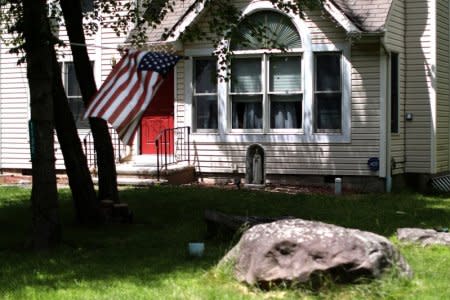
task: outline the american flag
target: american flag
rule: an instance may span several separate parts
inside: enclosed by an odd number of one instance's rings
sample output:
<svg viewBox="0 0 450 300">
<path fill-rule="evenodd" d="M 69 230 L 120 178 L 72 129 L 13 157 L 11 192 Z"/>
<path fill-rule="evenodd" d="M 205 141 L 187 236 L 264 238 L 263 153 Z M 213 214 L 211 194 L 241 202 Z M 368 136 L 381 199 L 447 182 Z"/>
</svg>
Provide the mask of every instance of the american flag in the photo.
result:
<svg viewBox="0 0 450 300">
<path fill-rule="evenodd" d="M 142 116 L 148 106 L 163 80 L 165 75 L 173 68 L 181 57 L 165 53 L 130 50 L 128 52 L 113 69 L 87 107 L 84 117 L 95 117 L 104 119 L 114 127 L 117 131 L 119 136 L 125 144 L 131 145 Z"/>
</svg>

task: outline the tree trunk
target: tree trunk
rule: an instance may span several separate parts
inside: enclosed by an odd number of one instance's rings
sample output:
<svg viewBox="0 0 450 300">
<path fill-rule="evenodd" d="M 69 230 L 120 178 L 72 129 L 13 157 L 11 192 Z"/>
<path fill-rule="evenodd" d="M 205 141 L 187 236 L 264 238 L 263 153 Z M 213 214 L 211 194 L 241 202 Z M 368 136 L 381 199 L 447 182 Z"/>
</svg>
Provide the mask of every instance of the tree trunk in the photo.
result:
<svg viewBox="0 0 450 300">
<path fill-rule="evenodd" d="M 94 140 L 94 144 L 97 154 L 97 159 L 99 182 L 99 200 L 108 199 L 118 203 L 117 178 L 113 146 L 106 121 L 98 118 L 90 118 L 90 124 Z M 86 47 L 82 47 L 71 44 L 72 53 L 74 61 L 75 70 L 85 105 L 90 101 L 97 91 L 94 77 Z M 66 0 L 60 2 L 65 22 L 67 32 L 71 43 L 85 44 L 85 39 L 82 22 L 81 5 L 79 0 Z"/>
<path fill-rule="evenodd" d="M 100 221 L 99 216 L 99 202 L 97 199 L 92 179 L 87 164 L 87 160 L 84 154 L 77 130 L 73 115 L 68 105 L 68 100 L 63 85 L 61 77 L 61 71 L 59 67 L 54 49 L 52 49 L 53 70 L 54 74 L 53 83 L 53 98 L 55 126 L 58 139 L 63 155 L 72 195 L 75 211 L 77 221 L 81 223 L 96 223 Z"/>
<path fill-rule="evenodd" d="M 33 246 L 37 249 L 49 248 L 59 243 L 61 239 L 61 228 L 58 210 L 58 197 L 56 181 L 54 150 L 52 82 L 52 61 L 50 52 L 49 33 L 49 27 L 47 22 L 45 1 L 23 0 L 23 7 L 25 47 L 27 58 L 27 74 L 30 91 L 31 121 L 30 130 L 30 138 L 32 161 L 32 191 L 31 195 L 33 228 L 32 237 Z"/>
</svg>

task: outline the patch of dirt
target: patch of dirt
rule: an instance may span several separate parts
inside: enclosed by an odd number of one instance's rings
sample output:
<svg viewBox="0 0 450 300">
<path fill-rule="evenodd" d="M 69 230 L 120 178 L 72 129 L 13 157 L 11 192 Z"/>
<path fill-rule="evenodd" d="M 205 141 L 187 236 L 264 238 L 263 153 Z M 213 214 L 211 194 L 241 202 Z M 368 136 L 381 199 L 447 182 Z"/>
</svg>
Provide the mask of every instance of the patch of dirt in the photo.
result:
<svg viewBox="0 0 450 300">
<path fill-rule="evenodd" d="M 254 188 L 254 190 L 266 191 L 267 192 L 281 193 L 293 195 L 299 194 L 314 195 L 334 195 L 334 187 L 326 186 L 309 186 L 293 185 L 273 184 L 269 184 L 262 188 Z M 189 186 L 210 187 L 214 188 L 231 189 L 238 189 L 235 184 L 222 184 L 200 183 L 193 183 Z M 347 189 L 343 189 L 342 194 L 353 194 L 357 192 L 352 190 Z M 241 185 L 240 189 L 246 189 L 246 186 Z"/>
<path fill-rule="evenodd" d="M 269 192 L 273 192 L 291 194 L 295 195 L 296 194 L 322 194 L 327 195 L 334 194 L 334 190 L 332 188 L 325 186 L 305 186 L 285 185 L 268 185 L 264 190 Z"/>
<path fill-rule="evenodd" d="M 32 184 L 32 176 L 28 175 L 14 174 L 3 174 L 1 175 L 0 176 L 0 185 L 20 185 L 27 186 Z M 57 177 L 57 181 L 58 185 L 67 185 L 68 183 L 68 179 L 66 175 L 62 175 L 58 174 Z"/>
</svg>

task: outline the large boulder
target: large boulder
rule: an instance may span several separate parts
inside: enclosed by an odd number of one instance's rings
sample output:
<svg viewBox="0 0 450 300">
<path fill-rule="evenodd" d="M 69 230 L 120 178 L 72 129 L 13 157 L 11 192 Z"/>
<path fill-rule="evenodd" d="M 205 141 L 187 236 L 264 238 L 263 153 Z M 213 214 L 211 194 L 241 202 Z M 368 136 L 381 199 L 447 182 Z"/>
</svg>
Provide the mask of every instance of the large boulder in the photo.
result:
<svg viewBox="0 0 450 300">
<path fill-rule="evenodd" d="M 431 229 L 409 228 L 400 228 L 397 230 L 398 240 L 405 242 L 418 243 L 424 246 L 433 245 L 445 245 L 450 246 L 450 233 L 446 232 L 441 232 L 437 230 Z"/>
<path fill-rule="evenodd" d="M 401 275 L 408 276 L 412 274 L 410 267 L 388 239 L 374 233 L 345 228 L 320 222 L 297 219 L 288 219 L 265 224 L 256 225 L 245 232 L 238 243 L 223 259 L 221 263 L 230 262 L 234 263 L 236 277 L 240 281 L 250 284 L 258 284 L 263 285 L 282 282 L 293 283 L 303 283 L 320 278 L 324 275 L 338 282 L 350 282 L 362 277 L 379 277 L 386 268 L 393 266 L 398 269 Z"/>
</svg>

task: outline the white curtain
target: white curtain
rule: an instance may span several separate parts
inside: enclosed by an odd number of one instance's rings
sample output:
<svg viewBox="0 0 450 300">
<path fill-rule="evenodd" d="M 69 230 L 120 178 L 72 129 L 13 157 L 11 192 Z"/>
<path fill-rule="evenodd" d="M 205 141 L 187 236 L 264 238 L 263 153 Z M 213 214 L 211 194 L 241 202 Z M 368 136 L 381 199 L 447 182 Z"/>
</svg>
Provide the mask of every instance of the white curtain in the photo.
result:
<svg viewBox="0 0 450 300">
<path fill-rule="evenodd" d="M 232 124 L 233 128 L 250 129 L 259 129 L 263 127 L 262 114 L 262 107 L 261 102 L 233 102 L 233 107 Z"/>
<path fill-rule="evenodd" d="M 244 126 L 244 128 L 262 128 L 262 120 L 260 112 L 260 104 L 258 103 L 246 103 L 245 105 L 243 122 Z"/>
<path fill-rule="evenodd" d="M 299 103 L 285 102 L 276 102 L 272 104 L 272 110 L 273 120 L 272 124 L 273 128 L 298 128 L 296 106 Z"/>
</svg>

